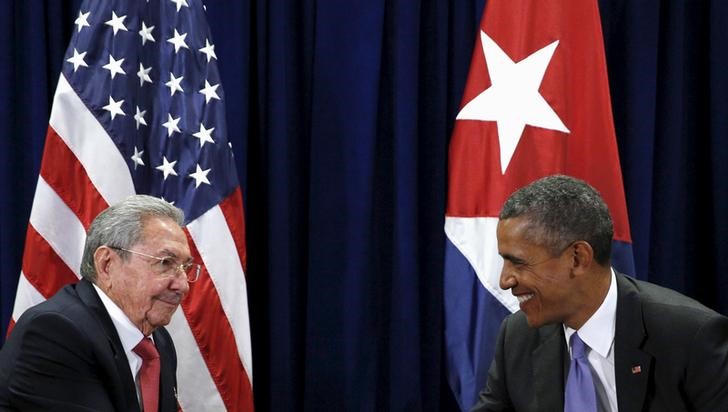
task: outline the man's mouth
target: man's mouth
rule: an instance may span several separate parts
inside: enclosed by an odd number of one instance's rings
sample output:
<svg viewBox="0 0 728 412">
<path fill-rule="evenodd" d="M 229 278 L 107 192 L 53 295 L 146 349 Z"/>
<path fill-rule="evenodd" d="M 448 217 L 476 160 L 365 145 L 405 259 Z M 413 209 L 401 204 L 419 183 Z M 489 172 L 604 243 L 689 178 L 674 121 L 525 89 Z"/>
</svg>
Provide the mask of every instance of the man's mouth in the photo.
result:
<svg viewBox="0 0 728 412">
<path fill-rule="evenodd" d="M 157 301 L 158 300 L 167 304 L 175 306 L 180 304 L 181 300 L 181 296 L 174 294 L 170 294 L 172 295 L 165 295 L 157 297 Z"/>
<path fill-rule="evenodd" d="M 524 294 L 516 296 L 520 305 L 524 304 L 526 302 L 535 296 L 535 294 L 533 293 L 527 293 L 529 294 Z"/>
</svg>

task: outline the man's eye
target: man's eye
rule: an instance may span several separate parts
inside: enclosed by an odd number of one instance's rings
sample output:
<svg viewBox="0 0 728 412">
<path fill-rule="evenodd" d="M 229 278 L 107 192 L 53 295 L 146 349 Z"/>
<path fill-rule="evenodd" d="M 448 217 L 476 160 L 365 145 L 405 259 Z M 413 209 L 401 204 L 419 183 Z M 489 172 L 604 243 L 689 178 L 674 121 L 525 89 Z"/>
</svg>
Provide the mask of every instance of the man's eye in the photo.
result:
<svg viewBox="0 0 728 412">
<path fill-rule="evenodd" d="M 160 267 L 167 269 L 172 267 L 175 266 L 175 263 L 173 259 L 172 258 L 164 257 L 166 258 L 161 258 L 159 262 Z"/>
</svg>

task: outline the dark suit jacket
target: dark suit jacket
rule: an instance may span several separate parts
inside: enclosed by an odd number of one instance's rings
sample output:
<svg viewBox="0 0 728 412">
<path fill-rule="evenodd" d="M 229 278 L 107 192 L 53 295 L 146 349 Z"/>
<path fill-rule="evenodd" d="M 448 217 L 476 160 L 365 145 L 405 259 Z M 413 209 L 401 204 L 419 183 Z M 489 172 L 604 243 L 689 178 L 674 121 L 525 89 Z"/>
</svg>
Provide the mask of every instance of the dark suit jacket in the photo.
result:
<svg viewBox="0 0 728 412">
<path fill-rule="evenodd" d="M 0 410 L 38 411 L 43 410 L 76 411 L 140 411 L 132 374 L 115 327 L 92 284 L 83 279 L 78 284 L 66 286 L 50 299 L 28 310 L 21 316 L 7 341 L 0 352 Z M 160 379 L 160 411 L 176 411 L 176 354 L 170 335 L 161 327 L 152 334 L 160 356 L 161 370 Z"/>
<path fill-rule="evenodd" d="M 618 293 L 615 338 L 615 376 L 619 411 L 728 411 L 728 319 L 689 298 L 668 289 L 616 274 Z M 565 382 L 570 362 L 562 324 L 550 325 L 535 329 L 527 325 L 525 315 L 520 311 L 504 319 L 497 343 L 495 358 L 489 371 L 488 381 L 472 411 L 563 411 Z"/>
</svg>

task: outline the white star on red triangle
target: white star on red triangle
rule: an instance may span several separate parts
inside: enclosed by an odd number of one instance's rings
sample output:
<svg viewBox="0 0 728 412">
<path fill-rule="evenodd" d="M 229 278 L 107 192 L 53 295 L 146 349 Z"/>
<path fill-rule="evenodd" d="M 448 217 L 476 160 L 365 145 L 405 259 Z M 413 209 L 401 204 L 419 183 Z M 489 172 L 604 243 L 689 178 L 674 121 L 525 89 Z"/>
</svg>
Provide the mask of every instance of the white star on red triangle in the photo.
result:
<svg viewBox="0 0 728 412">
<path fill-rule="evenodd" d="M 500 150 L 501 170 L 504 174 L 520 140 L 524 129 L 527 125 L 569 133 L 569 130 L 539 92 L 539 88 L 551 59 L 559 42 L 555 41 L 516 63 L 485 33 L 481 31 L 482 46 L 492 85 L 481 93 L 463 107 L 457 116 L 459 120 L 465 119 L 487 121 L 495 121 L 497 125 Z"/>
</svg>

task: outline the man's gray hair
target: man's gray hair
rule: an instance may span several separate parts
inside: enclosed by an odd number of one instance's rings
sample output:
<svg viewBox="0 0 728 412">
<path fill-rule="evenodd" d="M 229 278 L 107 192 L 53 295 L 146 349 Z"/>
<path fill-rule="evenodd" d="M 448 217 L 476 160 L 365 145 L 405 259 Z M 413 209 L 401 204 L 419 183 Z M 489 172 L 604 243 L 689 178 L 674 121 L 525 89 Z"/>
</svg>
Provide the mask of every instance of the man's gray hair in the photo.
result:
<svg viewBox="0 0 728 412">
<path fill-rule="evenodd" d="M 184 225 L 184 214 L 182 210 L 161 199 L 146 195 L 133 195 L 101 212 L 93 221 L 88 230 L 82 258 L 80 271 L 83 278 L 95 283 L 97 274 L 94 262 L 94 254 L 97 249 L 104 245 L 117 248 L 131 249 L 140 239 L 145 221 L 149 218 L 169 218 L 180 226 Z M 123 259 L 127 258 L 128 252 L 118 251 Z"/>
<path fill-rule="evenodd" d="M 607 206 L 597 191 L 584 181 L 564 175 L 555 175 L 542 178 L 514 192 L 505 203 L 499 215 L 500 220 L 519 217 L 523 217 L 528 220 L 530 226 L 526 233 L 529 241 L 547 248 L 552 256 L 556 256 L 572 243 L 581 240 L 588 242 L 594 250 L 595 260 L 602 265 L 607 265 L 609 261 L 614 230 L 612 220 Z"/>
</svg>

